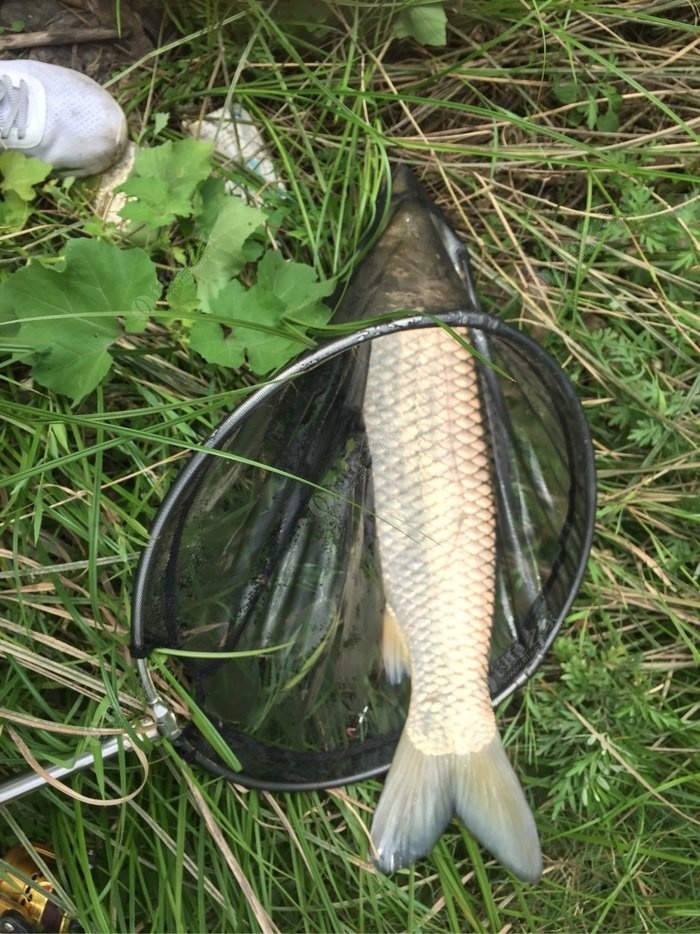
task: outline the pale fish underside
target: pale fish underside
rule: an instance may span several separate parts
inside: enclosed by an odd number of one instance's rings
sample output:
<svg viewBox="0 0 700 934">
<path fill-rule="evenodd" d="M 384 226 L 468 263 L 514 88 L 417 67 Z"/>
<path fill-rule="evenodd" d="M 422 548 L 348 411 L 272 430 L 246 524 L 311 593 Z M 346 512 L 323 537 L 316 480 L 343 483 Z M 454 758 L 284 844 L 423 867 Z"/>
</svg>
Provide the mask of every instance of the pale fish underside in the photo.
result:
<svg viewBox="0 0 700 934">
<path fill-rule="evenodd" d="M 496 520 L 489 446 L 482 418 L 476 366 L 468 351 L 443 328 L 436 327 L 393 334 L 373 342 L 364 411 L 372 459 L 378 537 L 387 605 L 384 624 L 384 659 L 387 676 L 395 683 L 407 672 L 411 677 L 411 698 L 407 720 L 373 821 L 372 836 L 378 867 L 387 872 L 406 866 L 427 853 L 456 813 L 481 843 L 509 869 L 525 880 L 536 881 L 541 874 L 542 860 L 536 826 L 518 780 L 502 747 L 486 680 L 495 595 Z"/>
</svg>

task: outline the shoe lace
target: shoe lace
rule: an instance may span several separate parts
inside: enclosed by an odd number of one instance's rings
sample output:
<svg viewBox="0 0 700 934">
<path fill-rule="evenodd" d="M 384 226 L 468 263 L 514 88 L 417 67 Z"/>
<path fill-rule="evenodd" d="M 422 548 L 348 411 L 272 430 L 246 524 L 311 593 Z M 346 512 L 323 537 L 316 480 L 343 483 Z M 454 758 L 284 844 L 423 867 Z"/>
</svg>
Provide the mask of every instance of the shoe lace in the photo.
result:
<svg viewBox="0 0 700 934">
<path fill-rule="evenodd" d="M 0 106 L 0 122 L 0 139 L 7 139 L 12 129 L 16 128 L 18 138 L 23 139 L 26 132 L 28 117 L 28 87 L 25 81 L 20 79 L 19 86 L 15 88 L 9 75 L 0 75 Z"/>
</svg>

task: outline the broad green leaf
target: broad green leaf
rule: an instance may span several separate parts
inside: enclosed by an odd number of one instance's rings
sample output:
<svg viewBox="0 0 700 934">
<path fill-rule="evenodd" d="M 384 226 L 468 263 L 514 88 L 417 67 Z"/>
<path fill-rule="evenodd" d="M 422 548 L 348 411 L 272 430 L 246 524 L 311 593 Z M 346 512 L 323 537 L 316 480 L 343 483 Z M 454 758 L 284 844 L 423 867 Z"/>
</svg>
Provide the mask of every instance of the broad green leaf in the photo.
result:
<svg viewBox="0 0 700 934">
<path fill-rule="evenodd" d="M 620 120 L 617 112 L 612 109 L 608 109 L 606 112 L 599 115 L 596 128 L 603 132 L 614 133 L 618 131 L 620 126 Z"/>
<path fill-rule="evenodd" d="M 271 292 L 281 298 L 285 306 L 284 318 L 318 326 L 326 322 L 328 317 L 323 321 L 316 320 L 309 322 L 305 312 L 315 307 L 318 302 L 332 293 L 335 285 L 334 279 L 318 282 L 314 269 L 308 265 L 294 262 L 285 262 L 280 253 L 271 251 L 263 257 L 258 266 L 257 287 Z"/>
<path fill-rule="evenodd" d="M 447 40 L 446 35 L 447 19 L 442 2 L 432 2 L 416 5 L 404 10 L 397 16 L 394 25 L 394 31 L 397 37 L 402 38 L 409 37 L 414 39 L 422 45 L 444 46 Z"/>
<path fill-rule="evenodd" d="M 213 227 L 224 205 L 232 197 L 226 190 L 224 179 L 212 176 L 206 179 L 199 187 L 195 206 L 196 210 L 193 220 L 193 233 L 198 240 L 205 242 L 209 237 Z"/>
<path fill-rule="evenodd" d="M 27 201 L 23 200 L 15 191 L 9 191 L 3 194 L 3 198 L 0 202 L 0 231 L 6 233 L 21 230 L 24 226 L 29 215 L 29 209 Z"/>
<path fill-rule="evenodd" d="M 0 189 L 2 196 L 0 203 L 0 229 L 6 232 L 19 230 L 23 227 L 29 215 L 28 203 L 34 199 L 36 194 L 33 186 L 43 181 L 51 171 L 50 166 L 36 159 L 28 157 L 17 151 L 9 150 L 0 154 Z"/>
<path fill-rule="evenodd" d="M 224 329 L 218 322 L 210 320 L 197 320 L 190 333 L 190 348 L 201 355 L 207 362 L 236 369 L 241 367 L 245 362 L 245 347 L 238 339 L 234 338 L 230 329 Z"/>
<path fill-rule="evenodd" d="M 32 377 L 41 385 L 56 392 L 70 396 L 75 405 L 91 392 L 106 376 L 111 366 L 111 358 L 106 348 L 119 337 L 118 333 L 106 340 L 94 335 L 85 335 L 81 341 L 74 340 L 74 346 L 67 346 L 67 339 L 77 336 L 69 329 L 63 342 L 54 344 L 49 351 L 40 351 L 32 356 Z"/>
<path fill-rule="evenodd" d="M 319 300 L 330 293 L 335 285 L 332 281 L 318 283 L 314 269 L 303 264 L 285 262 L 278 253 L 269 253 L 259 262 L 257 283 L 248 289 L 235 280 L 226 285 L 211 302 L 211 310 L 223 323 L 199 319 L 192 327 L 190 346 L 210 362 L 239 368 L 245 361 L 256 374 L 263 375 L 279 368 L 307 347 L 306 333 L 309 328 L 319 327 L 328 321 L 333 311 Z M 261 326 L 256 328 L 241 325 L 246 321 Z"/>
<path fill-rule="evenodd" d="M 136 200 L 127 203 L 120 212 L 124 218 L 136 221 L 154 229 L 172 223 L 176 217 L 190 217 L 193 212 L 193 201 L 197 187 L 211 172 L 210 158 L 213 145 L 197 140 L 185 139 L 174 142 L 170 141 L 155 147 L 142 150 L 137 157 L 132 174 L 116 191 L 122 191 Z"/>
<path fill-rule="evenodd" d="M 301 349 L 303 345 L 282 334 L 241 327 L 238 322 L 247 321 L 268 328 L 279 328 L 284 310 L 283 301 L 270 292 L 255 288 L 247 289 L 239 282 L 234 280 L 227 285 L 212 303 L 212 311 L 218 316 L 231 321 L 231 325 L 223 325 L 215 321 L 198 320 L 192 329 L 189 345 L 209 362 L 232 367 L 241 367 L 246 361 L 257 374 L 266 373 L 280 365 Z"/>
<path fill-rule="evenodd" d="M 129 331 L 142 329 L 161 292 L 154 264 L 140 248 L 124 250 L 100 241 L 74 240 L 68 243 L 61 268 L 31 264 L 17 271 L 0 285 L 0 322 L 8 323 L 13 333 L 11 338 L 0 338 L 0 350 L 3 343 L 13 348 L 15 357 L 31 364 L 33 377 L 43 386 L 68 395 L 77 403 L 83 398 L 104 378 L 111 364 L 108 348 L 122 335 L 121 317 Z M 3 327 L 0 335 L 8 333 Z"/>
<path fill-rule="evenodd" d="M 166 300 L 173 318 L 188 317 L 200 308 L 196 292 L 196 285 L 194 277 L 190 269 L 182 269 L 176 275 L 167 289 Z"/>
<path fill-rule="evenodd" d="M 11 150 L 0 153 L 0 173 L 2 177 L 0 187 L 5 195 L 9 192 L 13 192 L 24 201 L 32 201 L 35 196 L 34 186 L 45 180 L 51 171 L 51 167 L 37 159 L 25 156 L 20 152 Z"/>
<path fill-rule="evenodd" d="M 576 81 L 564 79 L 555 78 L 552 83 L 552 90 L 556 98 L 563 104 L 570 104 L 579 101 L 581 94 L 579 86 Z"/>
<path fill-rule="evenodd" d="M 192 269 L 197 285 L 197 295 L 205 311 L 210 311 L 212 301 L 221 291 L 228 282 L 238 275 L 245 265 L 258 257 L 261 249 L 260 243 L 247 243 L 250 236 L 264 225 L 267 216 L 261 211 L 245 204 L 239 198 L 230 195 L 222 204 L 217 218 L 213 225 L 202 257 Z"/>
<path fill-rule="evenodd" d="M 156 136 L 167 126 L 170 118 L 170 112 L 155 112 L 153 116 L 154 120 L 153 135 Z"/>
<path fill-rule="evenodd" d="M 134 178 L 118 187 L 123 188 L 128 185 L 128 193 L 136 199 L 126 203 L 119 213 L 123 217 L 153 229 L 171 224 L 177 216 L 186 217 L 191 213 L 192 207 L 191 200 L 186 197 L 178 197 L 174 194 L 170 194 L 166 181 L 162 179 L 152 178 Z"/>
</svg>

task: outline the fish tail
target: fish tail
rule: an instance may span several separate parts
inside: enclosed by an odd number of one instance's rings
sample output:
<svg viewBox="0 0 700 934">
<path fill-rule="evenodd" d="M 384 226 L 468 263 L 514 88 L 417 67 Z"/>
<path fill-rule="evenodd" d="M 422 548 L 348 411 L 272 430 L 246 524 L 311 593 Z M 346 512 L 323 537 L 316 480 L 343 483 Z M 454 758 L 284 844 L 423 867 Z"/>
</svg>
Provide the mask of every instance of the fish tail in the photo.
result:
<svg viewBox="0 0 700 934">
<path fill-rule="evenodd" d="M 467 754 L 429 755 L 419 752 L 404 729 L 375 813 L 372 829 L 372 839 L 376 853 L 375 863 L 381 871 L 388 873 L 408 865 L 429 852 L 455 812 L 481 844 L 518 877 L 532 883 L 537 882 L 542 872 L 542 858 L 536 825 L 523 791 L 504 750 L 498 733 L 480 750 Z"/>
</svg>

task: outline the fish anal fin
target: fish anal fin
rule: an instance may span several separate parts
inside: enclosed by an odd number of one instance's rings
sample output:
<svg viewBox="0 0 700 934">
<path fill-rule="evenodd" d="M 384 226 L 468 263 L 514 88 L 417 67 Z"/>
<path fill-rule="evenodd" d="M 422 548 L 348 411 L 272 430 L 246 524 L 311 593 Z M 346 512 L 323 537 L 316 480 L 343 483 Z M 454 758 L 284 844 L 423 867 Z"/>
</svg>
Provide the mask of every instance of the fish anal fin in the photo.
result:
<svg viewBox="0 0 700 934">
<path fill-rule="evenodd" d="M 525 881 L 535 883 L 542 873 L 542 856 L 535 822 L 519 782 L 503 748 L 498 734 L 480 750 L 463 755 L 454 754 L 435 756 L 423 754 L 412 743 L 408 731 L 404 730 L 375 813 L 372 830 L 376 866 L 386 874 L 407 866 L 430 851 L 455 812 L 479 841 L 508 869 Z"/>
<path fill-rule="evenodd" d="M 410 654 L 406 640 L 401 630 L 396 616 L 387 602 L 384 611 L 382 633 L 382 649 L 384 670 L 388 681 L 392 684 L 398 684 L 406 674 L 410 674 Z"/>
</svg>

